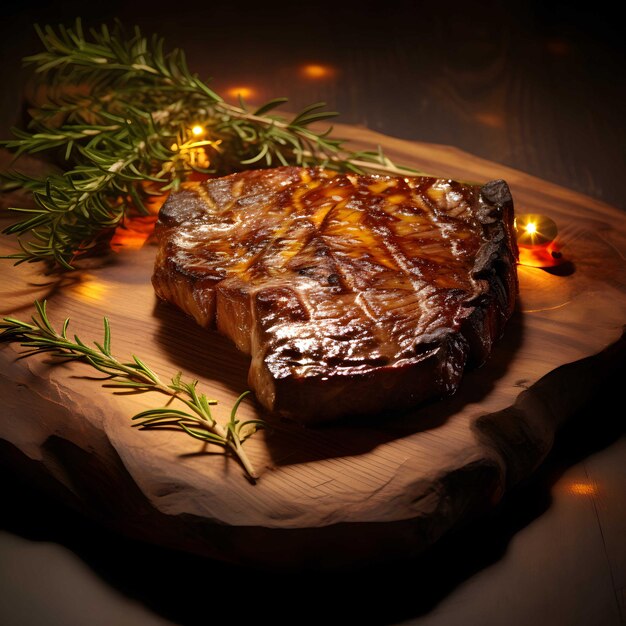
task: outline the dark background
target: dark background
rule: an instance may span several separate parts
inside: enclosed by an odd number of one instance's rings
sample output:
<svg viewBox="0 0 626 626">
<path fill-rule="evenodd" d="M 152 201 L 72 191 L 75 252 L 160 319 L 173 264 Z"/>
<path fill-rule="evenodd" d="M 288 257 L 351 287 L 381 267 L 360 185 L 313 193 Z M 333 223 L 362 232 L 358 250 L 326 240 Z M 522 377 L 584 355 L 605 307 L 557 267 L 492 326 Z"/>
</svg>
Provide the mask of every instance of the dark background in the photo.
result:
<svg viewBox="0 0 626 626">
<path fill-rule="evenodd" d="M 292 3 L 180 2 L 166 5 L 116 1 L 104 3 L 66 2 L 57 4 L 28 2 L 28 9 L 13 3 L 3 6 L 0 33 L 3 84 L 0 93 L 0 135 L 7 137 L 11 126 L 23 120 L 22 92 L 29 74 L 20 68 L 20 57 L 40 50 L 32 23 L 70 24 L 79 14 L 87 27 L 117 17 L 129 27 L 138 23 L 146 33 L 161 33 L 171 47 L 185 48 L 191 68 L 204 77 L 213 76 L 212 86 L 221 93 L 244 86 L 254 90 L 252 104 L 277 96 L 289 96 L 291 111 L 321 99 L 341 114 L 340 121 L 410 140 L 449 144 L 498 163 L 502 163 L 626 209 L 622 180 L 626 172 L 626 54 L 624 25 L 610 2 L 377 2 Z M 478 577 L 483 570 L 503 560 L 518 535 L 551 511 L 553 486 L 591 457 L 611 448 L 623 435 L 623 409 L 612 409 L 626 371 L 623 367 L 562 434 L 546 464 L 532 479 L 509 494 L 493 514 L 447 539 L 418 561 L 346 574 L 270 574 L 235 568 L 121 539 L 65 509 L 3 469 L 0 475 L 4 490 L 0 529 L 0 620 L 7 624 L 154 623 L 205 623 L 211 621 L 215 602 L 230 609 L 237 623 L 265 618 L 275 623 L 393 623 L 427 617 L 461 585 Z M 69 575 L 42 547 L 54 545 L 75 556 L 102 589 L 113 590 L 114 596 L 89 596 L 76 573 Z M 499 605 L 488 584 L 478 585 L 473 611 L 449 607 L 449 618 L 435 623 L 473 624 L 470 617 Z M 577 603 L 576 590 L 566 584 L 573 572 L 562 571 L 562 579 L 553 580 L 553 601 Z M 536 598 L 517 579 L 516 564 L 508 568 L 511 599 L 526 596 L 530 606 Z M 564 618 L 563 624 L 619 624 L 614 618 L 581 612 L 578 621 Z M 330 76 L 316 80 L 304 77 L 300 69 L 311 62 L 333 68 Z M 624 612 L 624 581 L 614 580 L 617 603 Z M 119 615 L 133 615 L 137 605 L 147 607 L 148 614 L 124 620 Z M 67 598 L 47 599 L 68 585 Z M 68 607 L 84 607 L 84 619 Z M 13 576 L 29 571 L 20 585 Z M 540 626 L 542 613 L 538 608 L 533 621 Z M 338 600 L 339 609 L 329 609 L 330 599 Z M 615 471 L 622 480 L 624 459 Z M 619 493 L 612 495 L 613 503 L 624 501 Z M 27 552 L 16 549 L 26 540 Z"/>
<path fill-rule="evenodd" d="M 0 91 L 0 135 L 7 135 L 10 125 L 20 119 L 20 91 L 28 72 L 20 71 L 20 58 L 40 49 L 32 24 L 69 24 L 80 15 L 85 27 L 118 18 L 130 28 L 137 23 L 146 34 L 160 33 L 171 46 L 185 49 L 191 68 L 204 77 L 213 77 L 213 86 L 221 93 L 242 85 L 255 89 L 254 103 L 277 96 L 289 96 L 292 110 L 320 100 L 341 113 L 340 122 L 360 124 L 389 135 L 426 142 L 450 144 L 499 163 L 505 164 L 626 208 L 620 181 L 626 167 L 626 126 L 624 116 L 626 97 L 626 31 L 613 2 L 415 2 L 400 0 L 373 3 L 349 1 L 328 2 L 180 2 L 165 4 L 114 0 L 110 2 L 28 3 L 28 10 L 13 2 L 3 7 L 0 53 L 3 63 L 3 87 Z M 300 68 L 307 63 L 325 64 L 336 70 L 330 78 L 313 80 L 301 76 Z"/>
</svg>

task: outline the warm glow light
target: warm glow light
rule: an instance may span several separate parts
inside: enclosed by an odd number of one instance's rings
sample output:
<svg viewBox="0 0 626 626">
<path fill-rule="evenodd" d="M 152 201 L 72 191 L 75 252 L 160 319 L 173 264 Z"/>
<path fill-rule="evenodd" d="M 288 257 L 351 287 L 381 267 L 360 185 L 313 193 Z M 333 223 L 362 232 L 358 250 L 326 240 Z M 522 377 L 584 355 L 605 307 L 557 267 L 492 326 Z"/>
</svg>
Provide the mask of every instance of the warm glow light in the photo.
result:
<svg viewBox="0 0 626 626">
<path fill-rule="evenodd" d="M 334 75 L 335 71 L 332 67 L 319 64 L 308 64 L 301 67 L 301 73 L 306 77 L 310 79 L 321 79 L 328 78 Z"/>
<path fill-rule="evenodd" d="M 485 112 L 479 112 L 474 115 L 474 118 L 480 123 L 488 127 L 497 129 L 505 127 L 505 122 L 504 118 L 500 115 L 495 113 Z"/>
<path fill-rule="evenodd" d="M 81 280 L 72 287 L 72 290 L 81 300 L 102 301 L 104 298 L 109 287 L 91 274 L 86 274 L 82 276 Z"/>
<path fill-rule="evenodd" d="M 523 214 L 516 217 L 515 222 L 515 226 L 517 233 L 518 244 L 524 246 L 547 245 L 555 240 L 558 232 L 556 224 L 552 219 L 546 216 L 537 214 Z"/>
<path fill-rule="evenodd" d="M 250 99 L 256 97 L 256 90 L 249 86 L 236 86 L 230 88 L 226 90 L 227 95 L 234 98 Z"/>
<path fill-rule="evenodd" d="M 552 267 L 562 263 L 562 256 L 560 250 L 560 245 L 557 239 L 558 230 L 555 222 L 547 216 L 536 214 L 523 214 L 516 217 L 515 226 L 519 251 L 519 264 L 534 267 Z"/>
<path fill-rule="evenodd" d="M 157 221 L 157 215 L 154 213 L 147 216 L 135 216 L 127 219 L 123 225 L 117 227 L 113 236 L 110 242 L 111 249 L 115 252 L 119 252 L 123 250 L 134 250 L 142 248 L 153 232 Z M 162 205 L 165 196 L 156 198 L 150 210 L 152 211 Z"/>
<path fill-rule="evenodd" d="M 200 137 L 204 135 L 205 133 L 205 128 L 200 125 L 194 125 L 191 130 L 192 134 L 196 137 Z"/>
<path fill-rule="evenodd" d="M 580 482 L 576 482 L 569 485 L 568 490 L 571 494 L 581 496 L 591 496 L 597 494 L 597 487 L 592 483 Z"/>
</svg>

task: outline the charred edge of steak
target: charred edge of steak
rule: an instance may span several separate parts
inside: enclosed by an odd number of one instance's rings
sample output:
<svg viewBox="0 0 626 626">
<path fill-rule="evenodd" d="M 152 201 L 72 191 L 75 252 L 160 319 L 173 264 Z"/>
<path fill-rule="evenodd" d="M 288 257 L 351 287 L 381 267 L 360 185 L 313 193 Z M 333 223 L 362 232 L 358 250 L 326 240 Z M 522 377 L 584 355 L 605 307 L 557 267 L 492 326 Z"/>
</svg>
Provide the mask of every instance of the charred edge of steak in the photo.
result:
<svg viewBox="0 0 626 626">
<path fill-rule="evenodd" d="M 475 307 L 462 326 L 461 333 L 469 345 L 469 363 L 474 366 L 482 365 L 489 355 L 493 344 L 502 334 L 506 323 L 513 312 L 518 291 L 518 281 L 516 267 L 518 252 L 514 229 L 514 210 L 512 197 L 507 183 L 501 179 L 488 182 L 480 190 L 478 218 L 483 225 L 485 240 L 477 255 L 472 275 L 482 288 L 476 296 L 467 302 L 466 306 Z"/>
<path fill-rule="evenodd" d="M 456 393 L 465 369 L 482 365 L 490 355 L 493 344 L 502 335 L 506 323 L 514 309 L 518 288 L 516 264 L 518 252 L 514 231 L 514 206 L 509 188 L 505 180 L 493 180 L 479 189 L 477 217 L 483 228 L 484 243 L 478 253 L 471 273 L 478 286 L 476 295 L 464 303 L 467 313 L 458 331 L 445 329 L 420 337 L 416 345 L 417 360 L 400 367 L 396 364 L 382 365 L 361 375 L 346 375 L 342 372 L 334 376 L 306 380 L 290 377 L 277 380 L 267 380 L 262 386 L 266 389 L 272 389 L 272 398 L 262 398 L 262 404 L 269 405 L 276 412 L 310 425 L 329 421 L 342 417 L 391 412 L 411 408 L 431 399 Z"/>
</svg>

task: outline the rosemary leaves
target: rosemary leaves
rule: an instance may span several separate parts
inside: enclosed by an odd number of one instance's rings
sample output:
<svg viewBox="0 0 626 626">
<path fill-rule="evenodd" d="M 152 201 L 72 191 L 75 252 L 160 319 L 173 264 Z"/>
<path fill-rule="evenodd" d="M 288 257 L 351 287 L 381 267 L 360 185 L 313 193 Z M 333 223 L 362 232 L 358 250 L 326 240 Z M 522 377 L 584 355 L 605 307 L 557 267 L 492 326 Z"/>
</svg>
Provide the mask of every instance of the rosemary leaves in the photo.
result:
<svg viewBox="0 0 626 626">
<path fill-rule="evenodd" d="M 70 268 L 76 257 L 90 250 L 104 233 L 111 232 L 130 211 L 145 212 L 145 200 L 151 192 L 160 195 L 177 186 L 194 171 L 221 174 L 247 168 L 293 164 L 345 170 L 405 174 L 414 171 L 394 164 L 381 150 L 351 152 L 342 140 L 332 137 L 329 129 L 320 133 L 310 125 L 336 116 L 321 103 L 312 104 L 289 120 L 275 112 L 287 99 L 276 98 L 252 111 L 242 102 L 237 106 L 225 102 L 207 83 L 189 71 L 182 49 L 165 52 L 163 39 L 155 36 L 148 40 L 137 27 L 129 37 L 119 25 L 84 32 L 79 20 L 73 28 L 46 26 L 37 30 L 45 50 L 24 60 L 34 67 L 35 75 L 44 86 L 48 101 L 34 109 L 28 130 L 14 130 L 14 138 L 2 143 L 17 154 L 52 153 L 62 155 L 62 174 L 40 179 L 10 172 L 4 174 L 6 184 L 20 186 L 31 192 L 37 207 L 12 209 L 25 217 L 4 230 L 5 234 L 20 236 L 21 250 L 10 257 L 17 262 L 46 261 L 58 267 Z"/>
<path fill-rule="evenodd" d="M 164 427 L 180 429 L 188 435 L 205 443 L 219 446 L 238 460 L 251 480 L 257 479 L 257 474 L 242 446 L 243 442 L 264 424 L 261 420 L 248 420 L 243 422 L 237 419 L 237 409 L 248 392 L 241 394 L 234 404 L 228 422 L 221 424 L 212 416 L 211 407 L 217 402 L 209 399 L 197 390 L 198 380 L 184 381 L 180 372 L 173 376 L 169 384 L 164 383 L 152 369 L 138 357 L 132 354 L 131 361 L 121 361 L 111 353 L 111 334 L 108 320 L 104 317 L 104 334 L 102 342 L 93 342 L 93 347 L 86 344 L 75 334 L 71 339 L 68 335 L 69 318 L 65 320 L 60 331 L 55 330 L 48 317 L 45 302 L 35 302 L 36 312 L 29 323 L 11 317 L 0 320 L 0 341 L 17 342 L 26 349 L 24 356 L 47 353 L 52 359 L 60 362 L 79 361 L 104 374 L 103 386 L 112 389 L 139 393 L 158 392 L 182 403 L 183 409 L 170 406 L 145 410 L 132 418 L 136 426 L 145 429 Z"/>
</svg>

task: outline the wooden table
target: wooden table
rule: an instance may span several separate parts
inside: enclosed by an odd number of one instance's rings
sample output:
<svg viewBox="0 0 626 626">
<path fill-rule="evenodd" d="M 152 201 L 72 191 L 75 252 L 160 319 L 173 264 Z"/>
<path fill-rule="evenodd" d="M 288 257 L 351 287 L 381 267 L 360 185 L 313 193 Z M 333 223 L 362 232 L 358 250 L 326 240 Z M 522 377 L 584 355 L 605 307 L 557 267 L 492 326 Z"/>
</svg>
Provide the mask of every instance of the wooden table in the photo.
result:
<svg viewBox="0 0 626 626">
<path fill-rule="evenodd" d="M 298 600 L 301 623 L 321 621 L 328 599 L 337 598 L 341 606 L 334 620 L 347 623 L 480 624 L 618 624 L 625 618 L 626 556 L 623 533 L 625 524 L 623 411 L 589 429 L 590 417 L 613 411 L 610 402 L 626 372 L 624 367 L 606 382 L 606 387 L 561 434 L 551 455 L 534 478 L 510 493 L 492 514 L 442 542 L 423 557 L 398 567 L 366 569 L 350 576 L 361 588 L 354 600 L 344 592 L 345 577 L 340 574 L 317 576 L 304 573 L 268 576 L 127 541 L 81 519 L 14 477 L 5 474 L 7 513 L 3 518 L 0 615 L 8 623 L 38 623 L 44 611 L 62 624 L 81 623 L 81 610 L 100 615 L 101 623 L 199 623 L 208 579 L 254 578 L 259 596 L 238 609 L 240 617 L 272 616 L 276 624 L 294 620 L 280 598 Z M 401 3 L 370 15 L 364 8 L 343 2 L 329 23 L 320 24 L 319 9 L 290 7 L 273 16 L 267 9 L 242 13 L 233 8 L 188 7 L 174 24 L 159 11 L 117 7 L 118 16 L 165 33 L 173 44 L 185 46 L 195 70 L 213 75 L 218 91 L 254 89 L 251 100 L 285 94 L 292 97 L 294 108 L 322 98 L 342 112 L 342 121 L 404 138 L 450 145 L 532 174 L 626 209 L 620 187 L 624 164 L 623 83 L 624 51 L 610 14 L 602 17 L 588 12 L 493 8 L 488 14 L 458 6 L 446 14 Z M 31 21 L 59 21 L 61 17 L 42 7 L 34 17 L 23 11 L 16 14 L 1 44 L 5 67 L 33 49 L 25 25 Z M 7 126 L 18 118 L 19 75 L 9 75 L 1 112 Z M 299 72 L 312 63 L 326 67 L 325 71 Z M 39 571 L 41 560 L 51 565 L 45 579 Z M 237 593 L 225 590 L 223 598 L 233 601 Z M 381 37 L 390 23 L 393 36 Z M 193 581 L 182 583 L 180 571 Z"/>
</svg>

